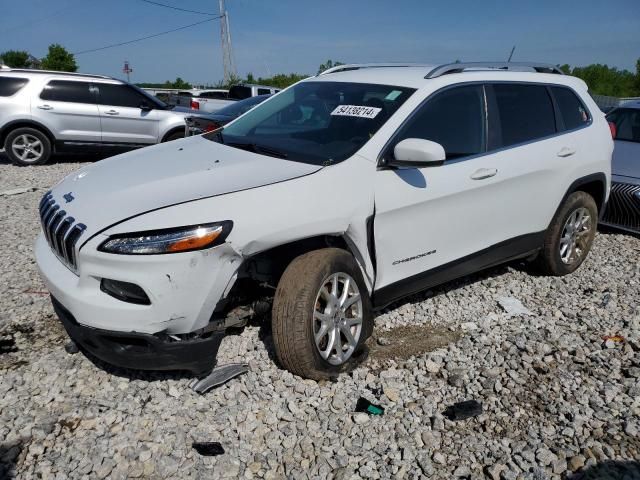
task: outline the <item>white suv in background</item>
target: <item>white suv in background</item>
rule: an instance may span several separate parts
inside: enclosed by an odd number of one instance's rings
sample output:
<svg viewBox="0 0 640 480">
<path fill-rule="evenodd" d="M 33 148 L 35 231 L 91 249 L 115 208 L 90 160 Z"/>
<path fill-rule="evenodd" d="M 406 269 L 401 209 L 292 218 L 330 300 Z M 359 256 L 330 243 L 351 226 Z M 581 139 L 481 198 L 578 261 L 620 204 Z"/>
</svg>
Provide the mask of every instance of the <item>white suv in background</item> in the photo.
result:
<svg viewBox="0 0 640 480">
<path fill-rule="evenodd" d="M 188 370 L 198 375 L 211 371 L 226 328 L 244 323 L 252 308 L 264 311 L 264 300 L 272 301 L 272 334 L 279 363 L 297 375 L 317 379 L 331 377 L 354 366 L 364 355 L 363 344 L 373 329 L 373 311 L 420 290 L 514 259 L 529 259 L 548 275 L 564 275 L 573 272 L 587 256 L 595 235 L 598 218 L 608 198 L 613 140 L 604 116 L 588 94 L 585 83 L 545 64 L 459 64 L 437 66 L 385 65 L 342 65 L 284 90 L 217 131 L 107 159 L 73 173 L 46 194 L 39 205 L 43 228 L 35 247 L 37 262 L 65 330 L 85 351 L 113 364 L 141 369 Z"/>
<path fill-rule="evenodd" d="M 33 70 L 1 69 L 0 74 L 0 144 L 14 164 L 21 165 L 45 164 L 53 152 L 80 151 L 94 153 L 123 151 L 184 137 L 184 117 L 193 114 L 191 110 L 170 107 L 142 90 L 125 82 L 104 76 Z"/>
</svg>

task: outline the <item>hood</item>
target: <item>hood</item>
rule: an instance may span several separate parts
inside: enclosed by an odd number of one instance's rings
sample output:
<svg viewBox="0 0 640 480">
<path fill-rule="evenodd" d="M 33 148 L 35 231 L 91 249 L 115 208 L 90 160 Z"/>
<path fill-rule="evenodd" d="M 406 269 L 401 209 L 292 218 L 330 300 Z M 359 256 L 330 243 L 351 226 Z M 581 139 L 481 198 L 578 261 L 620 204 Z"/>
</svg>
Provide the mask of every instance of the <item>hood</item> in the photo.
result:
<svg viewBox="0 0 640 480">
<path fill-rule="evenodd" d="M 146 212 L 188 201 L 235 192 L 280 182 L 314 173 L 323 167 L 270 157 L 227 146 L 196 136 L 137 150 L 100 161 L 81 169 L 66 177 L 52 189 L 53 197 L 67 213 L 87 226 L 85 240 L 104 229 L 122 221 Z M 64 198 L 73 199 L 67 202 Z"/>
</svg>

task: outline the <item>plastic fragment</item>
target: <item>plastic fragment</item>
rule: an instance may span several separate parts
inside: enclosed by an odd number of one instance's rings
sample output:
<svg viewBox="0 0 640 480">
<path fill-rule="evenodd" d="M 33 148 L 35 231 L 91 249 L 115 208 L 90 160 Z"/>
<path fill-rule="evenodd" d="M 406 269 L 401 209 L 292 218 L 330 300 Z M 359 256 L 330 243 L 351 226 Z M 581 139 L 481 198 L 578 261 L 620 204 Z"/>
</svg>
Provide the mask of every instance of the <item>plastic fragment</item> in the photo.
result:
<svg viewBox="0 0 640 480">
<path fill-rule="evenodd" d="M 533 315 L 533 313 L 523 305 L 521 301 L 513 297 L 507 296 L 503 296 L 496 299 L 508 316 Z"/>
<path fill-rule="evenodd" d="M 192 446 L 200 455 L 207 456 L 216 456 L 224 454 L 225 450 L 219 442 L 193 442 Z"/>
<path fill-rule="evenodd" d="M 368 414 L 373 415 L 379 416 L 384 414 L 385 409 L 383 407 L 374 404 L 362 397 L 357 400 L 355 412 L 363 412 Z"/>
<path fill-rule="evenodd" d="M 611 341 L 615 343 L 621 343 L 625 342 L 625 338 L 623 336 L 619 335 L 614 335 L 608 336 L 610 335 L 604 335 L 606 336 L 602 336 L 602 340 L 606 342 L 607 341 Z"/>
<path fill-rule="evenodd" d="M 467 419 L 476 416 L 481 415 L 483 411 L 482 403 L 475 400 L 469 400 L 454 404 L 446 408 L 443 413 L 449 420 L 458 421 Z"/>
<path fill-rule="evenodd" d="M 189 387 L 196 392 L 200 394 L 204 394 L 213 387 L 221 385 L 231 379 L 248 371 L 248 364 L 228 364 L 215 367 L 209 375 L 201 379 L 194 379 L 189 383 Z"/>
</svg>

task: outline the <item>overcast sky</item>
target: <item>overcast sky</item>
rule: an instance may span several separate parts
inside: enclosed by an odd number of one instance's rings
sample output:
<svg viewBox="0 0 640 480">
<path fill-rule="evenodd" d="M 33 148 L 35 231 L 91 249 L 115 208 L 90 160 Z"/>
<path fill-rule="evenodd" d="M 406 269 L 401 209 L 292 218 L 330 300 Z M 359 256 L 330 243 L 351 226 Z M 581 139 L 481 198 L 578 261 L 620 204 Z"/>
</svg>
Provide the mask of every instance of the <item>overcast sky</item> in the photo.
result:
<svg viewBox="0 0 640 480">
<path fill-rule="evenodd" d="M 330 58 L 344 62 L 404 61 L 431 63 L 455 61 L 506 60 L 513 44 L 517 46 L 513 61 L 525 60 L 576 65 L 603 63 L 621 68 L 633 69 L 640 54 L 640 0 L 449 0 L 445 1 L 409 0 L 384 1 L 380 0 L 227 0 L 234 53 L 239 75 L 253 72 L 255 76 L 294 72 L 314 74 L 319 64 Z M 50 43 L 59 43 L 75 52 L 146 36 L 206 19 L 205 15 L 176 11 L 134 0 L 0 0 L 0 51 L 24 48 L 39 58 L 44 55 Z M 219 20 L 214 20 L 191 28 L 133 44 L 76 56 L 80 71 L 122 77 L 123 60 L 128 59 L 134 69 L 132 82 L 159 82 L 179 76 L 193 83 L 213 83 L 222 78 L 222 59 Z M 182 8 L 217 13 L 218 0 L 156 0 Z"/>
</svg>

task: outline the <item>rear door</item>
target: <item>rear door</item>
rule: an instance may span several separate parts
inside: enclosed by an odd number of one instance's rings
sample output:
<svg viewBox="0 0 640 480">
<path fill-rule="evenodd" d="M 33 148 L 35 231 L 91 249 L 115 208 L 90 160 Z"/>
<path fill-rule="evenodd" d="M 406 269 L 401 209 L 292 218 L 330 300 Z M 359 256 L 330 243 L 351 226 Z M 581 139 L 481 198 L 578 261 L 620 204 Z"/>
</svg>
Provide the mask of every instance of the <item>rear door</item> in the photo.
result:
<svg viewBox="0 0 640 480">
<path fill-rule="evenodd" d="M 102 127 L 102 142 L 106 144 L 119 144 L 130 145 L 153 144 L 158 142 L 159 130 L 159 117 L 156 110 L 141 108 L 142 104 L 153 108 L 148 98 L 126 84 L 93 83 L 97 93 L 98 105 Z"/>
<path fill-rule="evenodd" d="M 54 133 L 56 140 L 70 142 L 99 143 L 101 139 L 100 115 L 96 101 L 96 96 L 90 82 L 75 80 L 51 80 L 45 86 L 37 98 L 32 101 L 31 109 L 33 118 L 46 126 Z"/>
</svg>

